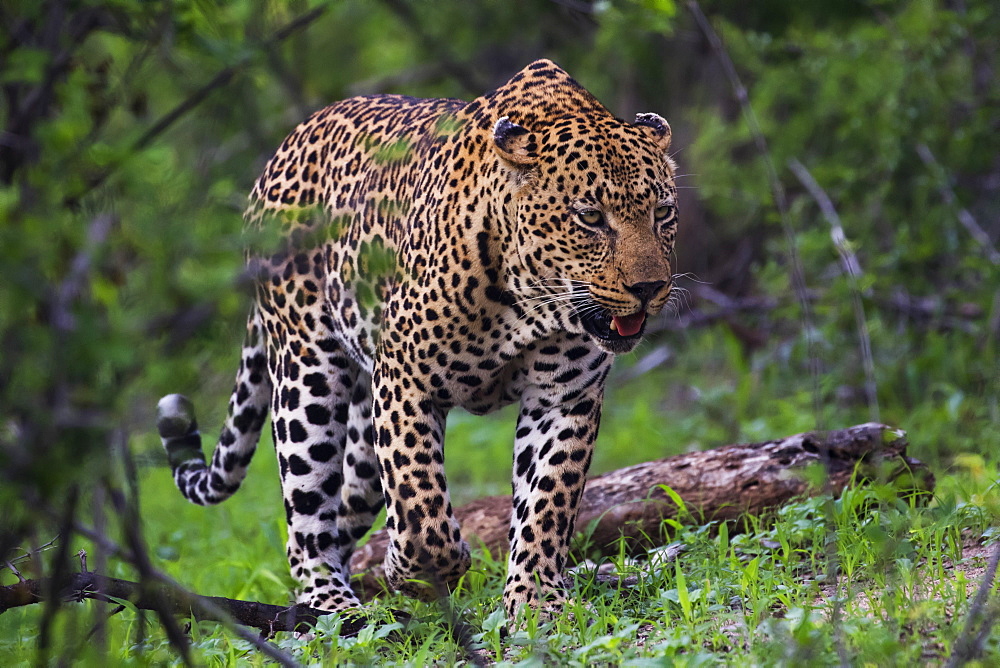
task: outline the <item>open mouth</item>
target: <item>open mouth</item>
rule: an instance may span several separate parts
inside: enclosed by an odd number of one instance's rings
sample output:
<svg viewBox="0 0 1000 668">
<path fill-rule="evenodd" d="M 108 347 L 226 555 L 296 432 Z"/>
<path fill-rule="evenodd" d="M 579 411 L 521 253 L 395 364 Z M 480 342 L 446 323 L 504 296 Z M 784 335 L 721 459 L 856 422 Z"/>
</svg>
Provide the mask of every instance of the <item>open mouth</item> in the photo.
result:
<svg viewBox="0 0 1000 668">
<path fill-rule="evenodd" d="M 579 309 L 578 312 L 581 323 L 587 332 L 600 340 L 609 342 L 632 341 L 639 339 L 642 335 L 646 324 L 646 312 L 641 312 L 627 316 L 615 316 L 602 308 L 595 308 L 592 303 L 586 308 Z"/>
</svg>

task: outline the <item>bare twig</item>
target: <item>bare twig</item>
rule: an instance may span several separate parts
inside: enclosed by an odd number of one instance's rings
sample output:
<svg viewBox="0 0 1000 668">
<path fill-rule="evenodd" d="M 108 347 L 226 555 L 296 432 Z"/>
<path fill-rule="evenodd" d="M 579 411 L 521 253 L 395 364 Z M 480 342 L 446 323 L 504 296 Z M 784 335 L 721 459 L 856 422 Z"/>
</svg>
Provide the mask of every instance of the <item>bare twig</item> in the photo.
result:
<svg viewBox="0 0 1000 668">
<path fill-rule="evenodd" d="M 733 297 L 705 285 L 699 285 L 691 288 L 693 307 L 676 316 L 665 314 L 651 321 L 645 332 L 652 334 L 663 331 L 677 331 L 726 323 L 736 322 L 749 316 L 769 314 L 780 306 L 779 299 L 767 296 Z M 969 333 L 977 331 L 975 321 L 982 319 L 987 315 L 978 304 L 945 300 L 936 295 L 926 296 L 911 295 L 901 286 L 872 292 L 872 301 L 879 310 L 893 312 L 914 320 L 919 324 L 946 330 L 953 329 Z M 806 295 L 810 302 L 815 302 L 822 295 L 811 289 Z"/>
<path fill-rule="evenodd" d="M 121 522 L 125 540 L 133 555 L 133 563 L 139 572 L 141 586 L 145 587 L 155 581 L 154 569 L 142 535 L 138 501 L 137 477 L 134 464 L 127 446 L 127 440 L 122 430 L 115 430 L 111 435 L 110 441 L 112 456 L 119 461 L 123 469 L 129 495 L 127 498 L 120 490 L 109 489 L 108 497 Z M 180 654 L 182 659 L 186 665 L 193 665 L 188 638 L 181 630 L 168 607 L 161 597 L 155 595 L 150 598 L 153 604 L 152 609 L 156 612 L 170 643 Z"/>
<path fill-rule="evenodd" d="M 147 146 L 160 134 L 180 118 L 204 101 L 211 92 L 229 82 L 233 76 L 251 61 L 251 53 L 248 52 L 234 64 L 222 70 L 212 79 L 158 120 L 133 144 L 133 150 L 138 151 Z M 259 44 L 255 49 L 266 51 L 312 23 L 326 12 L 328 6 L 324 4 L 316 7 L 291 21 L 274 32 L 270 37 Z"/>
<path fill-rule="evenodd" d="M 109 555 L 116 555 L 136 566 L 142 579 L 138 584 L 125 582 L 124 589 L 116 589 L 118 582 L 93 573 L 78 573 L 71 578 L 93 577 L 89 587 L 70 587 L 69 593 L 79 597 L 93 598 L 99 600 L 131 600 L 139 611 L 152 610 L 157 612 L 169 636 L 172 632 L 183 636 L 172 616 L 181 614 L 224 623 L 229 630 L 256 647 L 261 653 L 286 666 L 298 665 L 291 656 L 235 622 L 227 612 L 224 603 L 221 608 L 213 598 L 197 596 L 188 592 L 171 578 L 152 566 L 135 521 L 136 516 L 123 493 L 108 486 L 107 493 L 117 515 L 123 518 L 123 527 L 129 547 L 122 546 L 102 532 L 84 526 L 71 517 L 70 529 L 92 541 Z M 7 608 L 50 600 L 58 601 L 60 592 L 66 592 L 66 587 L 46 589 L 43 585 L 52 581 L 44 579 L 0 589 L 0 612 Z M 266 625 L 267 630 L 284 630 L 280 624 L 285 624 L 290 631 L 307 619 L 311 609 L 307 609 L 302 613 L 278 606 L 271 606 L 273 624 Z M 29 503 L 34 503 L 48 516 L 58 518 L 62 516 L 41 499 L 29 498 Z M 127 476 L 134 475 L 134 465 L 124 461 Z M 140 614 L 137 633 L 142 634 L 145 625 Z M 187 646 L 182 644 L 177 648 L 184 652 Z M 125 447 L 120 439 L 114 446 Z M 283 611 L 286 617 L 277 618 L 277 614 Z M 170 641 L 176 645 L 174 636 Z"/>
<path fill-rule="evenodd" d="M 861 277 L 861 268 L 856 256 L 850 247 L 839 216 L 831 200 L 806 167 L 796 159 L 791 159 L 788 163 L 791 170 L 813 197 L 831 228 L 831 237 L 848 279 L 865 376 L 865 392 L 871 420 L 875 422 L 881 421 L 870 335 L 862 300 L 860 281 Z"/>
<path fill-rule="evenodd" d="M 353 81 L 347 87 L 345 92 L 351 96 L 359 96 L 376 94 L 391 90 L 398 90 L 405 87 L 441 78 L 444 74 L 444 68 L 438 63 L 416 63 L 412 66 L 405 69 Z"/>
<path fill-rule="evenodd" d="M 32 549 L 16 548 L 23 551 L 23 554 L 13 557 L 9 560 L 4 562 L 4 565 L 12 571 L 18 578 L 23 580 L 24 578 L 19 572 L 15 565 L 16 564 L 29 561 L 43 552 L 52 549 L 56 545 L 59 539 L 58 536 L 43 544 Z"/>
<path fill-rule="evenodd" d="M 817 203 L 821 212 L 831 228 L 831 238 L 840 257 L 845 271 L 854 280 L 860 279 L 862 273 L 861 268 L 856 256 L 850 247 L 840 219 L 835 207 L 824 189 L 817 183 L 809 170 L 797 159 L 793 158 L 788 161 L 789 167 Z"/>
<path fill-rule="evenodd" d="M 94 609 L 94 620 L 91 630 L 86 639 L 87 643 L 92 641 L 96 645 L 99 655 L 107 656 L 108 646 L 108 640 L 106 630 L 107 619 L 121 611 L 120 607 L 116 611 L 106 614 L 104 610 Z M 104 533 L 106 529 L 106 484 L 99 484 L 94 486 L 91 498 L 94 528 L 97 532 Z M 106 572 L 107 558 L 104 550 L 97 549 L 94 556 L 95 571 L 99 573 Z"/>
<path fill-rule="evenodd" d="M 16 548 L 23 550 L 25 553 L 12 559 L 16 563 L 31 559 L 36 555 L 54 548 L 59 541 L 59 537 L 57 536 L 42 544 L 29 550 L 24 548 Z"/>
<path fill-rule="evenodd" d="M 14 565 L 12 562 L 8 561 L 4 563 L 8 569 L 17 577 L 20 582 L 24 582 L 26 579 Z"/>
<path fill-rule="evenodd" d="M 688 0 L 687 7 L 715 53 L 732 88 L 765 169 L 786 240 L 789 262 L 791 269 L 791 285 L 799 302 L 805 327 L 807 348 L 813 387 L 814 419 L 818 428 L 822 428 L 823 419 L 820 402 L 819 375 L 819 361 L 815 348 L 815 333 L 811 306 L 809 302 L 803 268 L 799 257 L 797 240 L 790 220 L 786 195 L 770 153 L 767 142 L 751 104 L 748 92 L 737 72 L 734 64 L 718 35 L 710 23 L 696 0 Z"/>
<path fill-rule="evenodd" d="M 105 636 L 105 629 L 107 620 L 119 614 L 128 608 L 124 605 L 119 605 L 105 614 L 103 610 L 95 610 L 95 614 L 98 620 L 92 627 L 90 631 L 85 638 L 85 641 L 90 642 L 93 637 L 103 655 L 107 653 L 106 647 L 107 643 Z"/>
<path fill-rule="evenodd" d="M 995 265 L 1000 265 L 1000 252 L 994 247 L 989 235 L 979 224 L 969 211 L 958 203 L 957 198 L 942 167 L 926 144 L 921 143 L 916 145 L 916 152 L 926 166 L 934 172 L 936 177 L 940 194 L 945 204 L 954 209 L 959 222 L 963 225 L 972 237 L 982 248 L 988 259 Z"/>
<path fill-rule="evenodd" d="M 293 103 L 299 117 L 306 118 L 312 111 L 307 103 L 302 79 L 293 68 L 288 67 L 276 45 L 267 45 L 264 49 L 268 64 L 277 80 L 285 90 Z"/>
<path fill-rule="evenodd" d="M 50 311 L 50 321 L 57 330 L 64 332 L 74 329 L 75 320 L 71 313 L 71 306 L 82 290 L 96 253 L 105 242 L 112 228 L 117 222 L 118 218 L 110 213 L 97 216 L 90 222 L 83 247 L 73 259 L 66 276 L 57 286 Z"/>
<path fill-rule="evenodd" d="M 58 427 L 70 427 L 88 424 L 96 425 L 102 418 L 96 411 L 81 409 L 71 401 L 69 381 L 67 375 L 65 360 L 69 347 L 67 343 L 76 325 L 73 308 L 81 293 L 89 284 L 88 277 L 96 254 L 106 242 L 117 217 L 110 214 L 101 214 L 92 219 L 87 228 L 86 238 L 81 248 L 72 259 L 66 275 L 51 291 L 49 299 L 48 317 L 55 335 L 53 372 L 50 377 L 51 396 L 49 400 L 52 420 Z M 49 447 L 47 443 L 41 447 Z"/>
<path fill-rule="evenodd" d="M 211 79 L 151 125 L 131 146 L 132 152 L 140 151 L 181 118 L 202 103 L 215 90 L 224 86 L 251 61 L 253 51 L 272 48 L 316 20 L 326 12 L 328 4 L 322 4 L 303 14 L 277 30 L 270 37 L 249 50 L 233 64 L 222 69 Z M 124 164 L 124 160 L 115 163 L 91 179 L 81 190 L 67 196 L 64 200 L 67 206 L 74 206 L 87 194 L 104 183 L 114 172 Z"/>
<path fill-rule="evenodd" d="M 79 489 L 74 485 L 67 490 L 64 505 L 58 515 L 58 535 L 64 538 L 56 544 L 55 554 L 52 559 L 52 575 L 48 580 L 50 588 L 54 590 L 61 588 L 70 577 L 68 566 L 69 547 L 70 543 L 68 539 L 79 496 Z M 49 654 L 52 630 L 60 602 L 55 596 L 48 596 L 43 607 L 43 612 L 39 624 L 39 631 L 37 644 L 38 652 L 38 665 L 46 665 L 49 661 Z"/>
<path fill-rule="evenodd" d="M 106 558 L 112 558 L 117 557 L 127 562 L 132 563 L 134 559 L 133 553 L 109 538 L 104 533 L 88 527 L 74 520 L 72 527 L 72 531 L 88 539 L 103 550 Z M 52 515 L 52 511 L 47 514 Z"/>
<path fill-rule="evenodd" d="M 707 302 L 715 306 L 714 311 L 701 308 L 691 308 L 686 312 L 673 317 L 666 315 L 650 323 L 646 333 L 680 330 L 711 325 L 721 321 L 728 321 L 743 314 L 767 313 L 778 307 L 778 300 L 767 296 L 757 297 L 732 297 L 706 285 L 698 285 L 691 289 L 692 295 L 699 301 Z"/>
<path fill-rule="evenodd" d="M 671 348 L 666 345 L 658 345 L 649 351 L 633 364 L 617 374 L 620 382 L 624 384 L 666 363 L 675 357 Z"/>
<path fill-rule="evenodd" d="M 955 329 L 969 333 L 975 332 L 975 327 L 971 321 L 983 318 L 985 313 L 981 306 L 972 302 L 958 303 L 945 300 L 939 295 L 922 296 L 910 295 L 902 286 L 891 289 L 888 296 L 875 295 L 875 303 L 882 308 L 888 309 L 914 320 L 924 322 L 942 329 Z"/>
<path fill-rule="evenodd" d="M 255 625 L 251 616 L 249 622 L 230 614 L 225 601 L 233 600 L 216 597 L 202 597 L 189 592 L 167 575 L 150 566 L 144 574 L 145 583 L 127 583 L 140 588 L 140 601 L 133 604 L 140 610 L 155 610 L 170 614 L 190 615 L 199 620 L 217 621 L 226 625 L 229 630 L 253 645 L 265 655 L 286 666 L 297 665 L 292 657 L 257 635 L 236 624 Z M 289 613 L 290 608 L 272 606 L 262 612 L 274 612 L 269 619 L 276 620 L 277 626 L 267 628 L 275 630 L 296 630 L 299 624 L 308 620 L 309 609 L 301 618 L 297 612 Z M 134 554 L 105 536 L 74 524 L 74 530 L 89 538 L 110 551 L 121 555 L 132 563 L 137 562 Z M 95 587 L 93 599 L 103 595 L 111 595 L 112 589 Z M 278 619 L 277 614 L 283 611 L 285 615 L 291 614 L 291 622 L 285 617 Z M 133 596 L 114 596 L 118 599 L 132 600 Z M 105 578 L 100 584 L 112 584 Z M 282 622 L 289 628 L 278 628 Z"/>
</svg>

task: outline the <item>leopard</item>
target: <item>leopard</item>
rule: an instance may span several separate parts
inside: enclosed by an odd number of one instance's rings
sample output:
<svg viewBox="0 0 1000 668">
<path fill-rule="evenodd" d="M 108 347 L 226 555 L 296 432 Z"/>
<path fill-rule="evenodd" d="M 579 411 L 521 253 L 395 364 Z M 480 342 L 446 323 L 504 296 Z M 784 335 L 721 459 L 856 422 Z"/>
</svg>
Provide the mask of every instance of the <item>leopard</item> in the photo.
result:
<svg viewBox="0 0 1000 668">
<path fill-rule="evenodd" d="M 453 591 L 470 566 L 470 549 L 455 515 L 445 475 L 445 417 L 455 407 L 478 416 L 519 401 L 511 464 L 512 508 L 502 605 L 509 619 L 528 608 L 556 609 L 568 600 L 564 569 L 599 426 L 608 373 L 615 357 L 633 350 L 671 297 L 678 208 L 670 124 L 656 113 L 638 113 L 631 122 L 616 117 L 558 64 L 538 59 L 492 91 L 471 101 L 380 95 L 347 98 L 314 113 L 287 136 L 254 184 L 244 218 L 253 242 L 246 258 L 254 296 L 227 416 L 210 459 L 206 462 L 192 405 L 183 395 L 167 395 L 159 403 L 158 427 L 176 485 L 189 502 L 219 504 L 239 489 L 270 413 L 287 524 L 287 556 L 300 604 L 334 612 L 364 609 L 351 585 L 350 556 L 384 507 L 389 540 L 383 567 L 390 588 L 426 599 Z"/>
</svg>

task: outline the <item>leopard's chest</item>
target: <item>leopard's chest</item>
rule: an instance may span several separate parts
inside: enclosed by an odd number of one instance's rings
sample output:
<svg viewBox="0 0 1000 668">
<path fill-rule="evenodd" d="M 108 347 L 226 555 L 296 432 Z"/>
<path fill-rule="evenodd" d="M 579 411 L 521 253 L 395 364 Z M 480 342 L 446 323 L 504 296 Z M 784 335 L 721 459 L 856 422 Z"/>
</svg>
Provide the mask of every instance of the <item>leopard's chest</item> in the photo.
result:
<svg viewBox="0 0 1000 668">
<path fill-rule="evenodd" d="M 391 355 L 394 363 L 401 365 L 406 383 L 427 394 L 443 409 L 461 407 L 475 414 L 487 413 L 519 400 L 535 363 L 533 352 L 539 341 L 552 334 L 553 324 L 540 317 L 526 317 L 522 311 L 489 300 L 484 290 L 438 289 L 408 285 L 389 275 L 379 280 L 362 280 L 347 271 L 336 271 L 332 265 L 328 275 L 325 310 L 334 336 L 355 362 L 369 374 L 373 374 L 382 356 Z M 456 281 L 442 277 L 440 281 L 432 280 L 429 284 L 449 286 Z M 340 253 L 330 252 L 331 259 L 339 259 Z"/>
</svg>

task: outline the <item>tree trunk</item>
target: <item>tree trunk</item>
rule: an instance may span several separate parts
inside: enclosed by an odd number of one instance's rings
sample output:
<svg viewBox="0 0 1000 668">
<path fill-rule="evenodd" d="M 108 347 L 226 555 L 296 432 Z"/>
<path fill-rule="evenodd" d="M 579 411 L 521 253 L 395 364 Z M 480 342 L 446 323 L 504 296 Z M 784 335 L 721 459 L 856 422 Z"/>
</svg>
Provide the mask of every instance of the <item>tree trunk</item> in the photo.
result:
<svg viewBox="0 0 1000 668">
<path fill-rule="evenodd" d="M 762 443 L 733 445 L 701 452 L 688 453 L 615 470 L 590 479 L 585 488 L 576 529 L 589 533 L 590 554 L 617 554 L 617 540 L 623 536 L 632 554 L 669 541 L 663 530 L 663 519 L 699 524 L 714 521 L 735 521 L 747 515 L 758 515 L 793 500 L 824 492 L 836 494 L 852 483 L 874 478 L 894 480 L 909 475 L 912 481 L 905 487 L 924 492 L 932 490 L 935 478 L 923 463 L 906 456 L 906 434 L 882 424 L 869 423 L 840 430 L 810 432 Z M 482 498 L 455 509 L 465 538 L 474 546 L 483 545 L 497 558 L 507 553 L 511 503 L 509 495 Z M 380 529 L 352 556 L 351 572 L 364 574 L 359 587 L 367 598 L 384 591 L 382 564 L 389 535 Z M 809 483 L 804 470 L 812 464 L 826 471 L 822 487 Z M 668 488 L 683 501 L 682 511 L 664 488 Z"/>
</svg>

